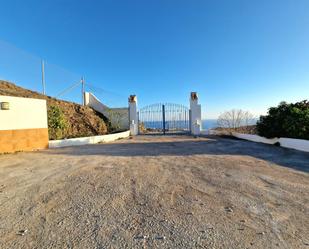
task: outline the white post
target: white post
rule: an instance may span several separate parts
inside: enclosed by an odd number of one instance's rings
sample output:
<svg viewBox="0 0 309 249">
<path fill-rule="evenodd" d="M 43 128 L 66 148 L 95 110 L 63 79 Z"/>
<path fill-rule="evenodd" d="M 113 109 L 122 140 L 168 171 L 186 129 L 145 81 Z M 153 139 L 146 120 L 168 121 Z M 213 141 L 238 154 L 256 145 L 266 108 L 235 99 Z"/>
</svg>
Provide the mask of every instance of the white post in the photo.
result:
<svg viewBox="0 0 309 249">
<path fill-rule="evenodd" d="M 84 105 L 87 106 L 90 104 L 90 93 L 88 92 L 84 92 Z"/>
<path fill-rule="evenodd" d="M 131 135 L 138 135 L 138 122 L 137 105 L 137 99 L 136 95 L 130 95 L 129 100 L 129 119 L 130 129 Z"/>
<path fill-rule="evenodd" d="M 201 131 L 201 106 L 202 105 L 198 104 L 198 96 L 196 92 L 191 92 L 190 98 L 190 102 L 191 120 L 190 118 L 191 126 L 191 133 L 194 135 L 200 135 Z"/>
</svg>

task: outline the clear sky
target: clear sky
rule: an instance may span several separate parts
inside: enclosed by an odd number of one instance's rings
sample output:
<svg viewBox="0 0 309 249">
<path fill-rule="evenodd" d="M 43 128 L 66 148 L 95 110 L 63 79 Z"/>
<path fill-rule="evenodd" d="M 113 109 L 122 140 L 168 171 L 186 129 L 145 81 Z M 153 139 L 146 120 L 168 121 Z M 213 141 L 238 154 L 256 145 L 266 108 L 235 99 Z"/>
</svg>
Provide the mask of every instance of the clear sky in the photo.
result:
<svg viewBox="0 0 309 249">
<path fill-rule="evenodd" d="M 112 105 L 126 105 L 128 94 L 138 94 L 139 106 L 160 102 L 171 102 L 187 104 L 190 91 L 198 91 L 204 118 L 216 118 L 219 113 L 232 108 L 239 108 L 251 111 L 257 115 L 265 113 L 268 107 L 276 105 L 281 101 L 299 101 L 308 98 L 309 90 L 309 0 L 190 0 L 125 0 L 97 0 L 46 0 L 42 1 L 24 0 L 3 1 L 1 3 L 0 38 L 0 77 L 32 89 L 40 90 L 40 57 L 47 61 L 46 77 L 48 94 L 53 95 L 77 81 L 82 74 L 88 83 L 112 92 L 105 100 Z M 78 102 L 80 89 L 76 89 L 74 95 L 66 95 Z M 100 98 L 105 98 L 102 91 Z"/>
</svg>

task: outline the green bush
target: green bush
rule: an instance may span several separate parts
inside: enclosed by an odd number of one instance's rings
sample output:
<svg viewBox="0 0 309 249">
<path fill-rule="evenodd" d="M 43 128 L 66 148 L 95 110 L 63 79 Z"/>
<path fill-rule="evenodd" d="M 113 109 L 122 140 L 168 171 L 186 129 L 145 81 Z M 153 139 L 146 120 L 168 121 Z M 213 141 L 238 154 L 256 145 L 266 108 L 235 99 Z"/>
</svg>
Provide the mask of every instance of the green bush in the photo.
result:
<svg viewBox="0 0 309 249">
<path fill-rule="evenodd" d="M 48 124 L 49 138 L 53 140 L 56 139 L 60 139 L 64 138 L 67 130 L 68 124 L 63 112 L 59 106 L 49 106 L 48 109 Z"/>
<path fill-rule="evenodd" d="M 257 131 L 259 135 L 269 138 L 278 137 L 283 137 L 303 139 L 309 139 L 309 102 L 306 100 L 300 102 L 289 104 L 285 102 L 281 102 L 277 107 L 271 107 L 268 112 L 267 116 L 261 116 L 257 124 Z"/>
</svg>

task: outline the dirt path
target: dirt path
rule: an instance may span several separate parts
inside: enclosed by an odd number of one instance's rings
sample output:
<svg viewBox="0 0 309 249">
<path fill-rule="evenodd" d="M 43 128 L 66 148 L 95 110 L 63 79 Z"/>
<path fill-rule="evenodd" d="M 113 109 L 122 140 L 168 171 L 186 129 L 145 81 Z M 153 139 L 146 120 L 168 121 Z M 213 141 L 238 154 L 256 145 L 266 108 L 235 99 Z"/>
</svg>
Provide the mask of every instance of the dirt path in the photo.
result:
<svg viewBox="0 0 309 249">
<path fill-rule="evenodd" d="M 237 140 L 219 138 L 163 137 L 152 137 L 142 136 L 131 139 L 118 141 L 114 143 L 58 149 L 32 153 L 22 153 L 0 156 L 0 248 L 179 248 L 309 248 L 309 173 L 309 154 L 281 148 Z M 19 230 L 27 230 L 24 235 L 18 235 Z"/>
</svg>

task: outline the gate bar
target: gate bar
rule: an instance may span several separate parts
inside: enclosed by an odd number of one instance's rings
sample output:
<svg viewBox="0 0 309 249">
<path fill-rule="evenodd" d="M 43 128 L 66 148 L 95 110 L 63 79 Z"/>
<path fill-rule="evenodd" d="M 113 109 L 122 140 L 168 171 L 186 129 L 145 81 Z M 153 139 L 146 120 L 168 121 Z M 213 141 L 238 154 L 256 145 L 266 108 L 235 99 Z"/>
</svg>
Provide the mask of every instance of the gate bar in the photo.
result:
<svg viewBox="0 0 309 249">
<path fill-rule="evenodd" d="M 163 135 L 165 135 L 165 106 L 163 103 L 162 108 L 163 122 Z"/>
</svg>

